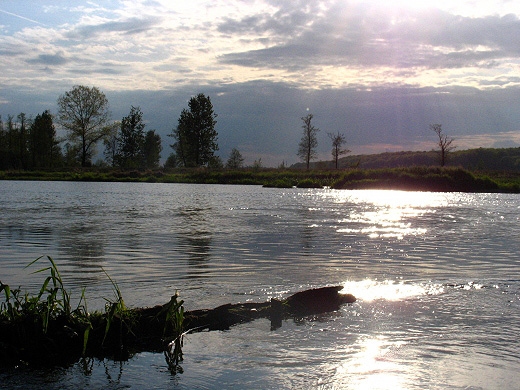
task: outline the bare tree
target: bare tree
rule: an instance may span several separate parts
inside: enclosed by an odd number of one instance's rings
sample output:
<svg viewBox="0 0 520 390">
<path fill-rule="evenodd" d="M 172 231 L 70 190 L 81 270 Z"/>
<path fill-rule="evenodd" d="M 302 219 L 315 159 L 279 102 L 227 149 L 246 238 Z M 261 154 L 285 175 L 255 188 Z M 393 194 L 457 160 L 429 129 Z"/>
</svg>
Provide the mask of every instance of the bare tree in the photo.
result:
<svg viewBox="0 0 520 390">
<path fill-rule="evenodd" d="M 438 137 L 438 142 L 437 144 L 439 148 L 440 160 L 440 166 L 444 166 L 447 160 L 449 154 L 452 150 L 456 148 L 456 146 L 453 146 L 452 143 L 455 140 L 443 133 L 441 124 L 431 124 L 430 129 L 436 133 Z"/>
<path fill-rule="evenodd" d="M 83 167 L 91 164 L 90 160 L 94 152 L 95 144 L 106 136 L 108 127 L 105 126 L 109 118 L 108 101 L 105 95 L 98 88 L 94 87 L 90 88 L 86 86 L 76 85 L 69 91 L 59 97 L 57 101 L 58 109 L 58 121 L 65 129 L 69 131 L 69 138 L 77 147 L 80 154 L 81 164 Z"/>
<path fill-rule="evenodd" d="M 310 161 L 316 157 L 316 149 L 318 145 L 317 134 L 319 129 L 313 126 L 311 122 L 313 117 L 312 113 L 306 116 L 301 118 L 304 123 L 302 126 L 303 130 L 303 135 L 299 144 L 299 148 L 297 154 L 300 158 L 306 165 L 306 169 L 309 170 L 310 166 Z"/>
<path fill-rule="evenodd" d="M 342 146 L 346 143 L 346 139 L 345 135 L 338 132 L 337 134 L 329 133 L 328 132 L 328 137 L 331 139 L 332 143 L 332 151 L 331 151 L 335 165 L 335 169 L 338 169 L 338 164 L 339 156 L 346 154 L 350 152 L 350 150 L 342 148 Z"/>
</svg>

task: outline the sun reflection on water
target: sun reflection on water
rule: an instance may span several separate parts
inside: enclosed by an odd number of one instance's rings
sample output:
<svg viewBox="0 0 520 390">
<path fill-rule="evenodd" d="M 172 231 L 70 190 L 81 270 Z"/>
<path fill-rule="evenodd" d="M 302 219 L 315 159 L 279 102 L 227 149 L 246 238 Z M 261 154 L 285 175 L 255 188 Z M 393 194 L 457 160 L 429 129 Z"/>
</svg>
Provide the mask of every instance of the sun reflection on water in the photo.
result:
<svg viewBox="0 0 520 390">
<path fill-rule="evenodd" d="M 414 383 L 410 383 L 410 370 L 415 370 L 411 360 L 409 345 L 410 341 L 398 340 L 392 335 L 363 334 L 352 344 L 344 347 L 346 359 L 336 364 L 334 368 L 334 375 L 331 381 L 334 388 L 377 389 L 406 389 L 412 387 Z M 401 301 L 417 299 L 427 295 L 438 295 L 444 292 L 444 285 L 428 282 L 416 282 L 397 280 L 378 280 L 366 279 L 361 281 L 348 281 L 343 284 L 345 288 L 340 292 L 345 293 L 354 292 L 359 304 L 368 306 L 379 305 L 373 302 L 382 300 L 389 301 Z"/>
<path fill-rule="evenodd" d="M 343 386 L 348 385 L 358 389 L 402 389 L 406 388 L 405 380 L 406 376 L 401 374 L 407 369 L 397 361 L 399 352 L 406 343 L 398 342 L 392 343 L 382 336 L 378 336 L 373 338 L 368 337 L 363 339 L 351 348 L 355 351 L 350 359 L 337 367 L 334 381 L 336 386 Z"/>
<path fill-rule="evenodd" d="M 402 240 L 405 236 L 426 234 L 427 229 L 413 226 L 417 218 L 426 214 L 435 213 L 435 209 L 446 202 L 445 197 L 436 193 L 393 191 L 365 191 L 360 194 L 356 192 L 333 193 L 335 203 L 359 205 L 365 205 L 366 207 L 347 208 L 347 217 L 338 220 L 339 225 L 337 229 L 338 233 L 363 233 L 372 238 L 396 238 Z"/>
<path fill-rule="evenodd" d="M 444 287 L 439 284 L 406 283 L 401 281 L 396 281 L 390 280 L 380 281 L 367 279 L 362 281 L 348 281 L 344 283 L 344 287 L 341 293 L 351 293 L 355 290 L 355 295 L 357 299 L 366 302 L 382 299 L 390 301 L 396 301 L 419 297 L 425 295 L 437 295 L 444 292 Z"/>
</svg>

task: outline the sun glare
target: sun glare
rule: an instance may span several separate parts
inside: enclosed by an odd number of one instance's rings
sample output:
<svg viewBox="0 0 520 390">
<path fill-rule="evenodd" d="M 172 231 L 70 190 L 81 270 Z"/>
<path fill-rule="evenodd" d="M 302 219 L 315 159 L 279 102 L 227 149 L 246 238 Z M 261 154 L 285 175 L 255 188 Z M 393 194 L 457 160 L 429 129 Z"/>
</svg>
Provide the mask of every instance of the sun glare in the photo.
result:
<svg viewBox="0 0 520 390">
<path fill-rule="evenodd" d="M 400 240 L 407 236 L 415 236 L 427 234 L 426 228 L 414 226 L 417 218 L 425 214 L 433 213 L 435 209 L 446 201 L 439 194 L 398 191 L 375 191 L 351 192 L 343 194 L 337 193 L 338 198 L 334 201 L 339 203 L 353 201 L 354 204 L 367 204 L 371 207 L 349 208 L 343 219 L 338 220 L 337 232 L 346 234 L 357 233 L 365 234 L 372 238 L 394 238 Z"/>
<path fill-rule="evenodd" d="M 441 294 L 444 290 L 443 286 L 438 284 L 423 284 L 398 282 L 390 280 L 380 281 L 367 279 L 362 281 L 351 281 L 345 282 L 342 292 L 346 293 L 356 291 L 356 298 L 361 301 L 368 302 L 379 300 L 397 301 L 414 298 L 426 295 L 436 295 Z"/>
<path fill-rule="evenodd" d="M 358 0 L 358 4 L 369 4 L 384 9 L 404 10 L 417 11 L 432 9 L 439 9 L 463 16 L 472 17 L 494 14 L 499 14 L 504 15 L 510 13 L 515 12 L 515 2 L 511 1 L 500 2 L 477 0 L 462 0 L 458 1 L 448 0 L 439 0 L 435 1 L 429 0 L 424 1 L 410 0 L 395 0 L 390 2 L 383 0 Z"/>
<path fill-rule="evenodd" d="M 386 338 L 380 336 L 373 338 L 364 338 L 353 347 L 357 350 L 349 361 L 341 365 L 336 370 L 336 386 L 350 385 L 357 389 L 401 389 L 406 387 L 402 372 L 406 370 L 406 367 L 399 365 L 395 357 L 403 344 L 389 342 Z"/>
</svg>

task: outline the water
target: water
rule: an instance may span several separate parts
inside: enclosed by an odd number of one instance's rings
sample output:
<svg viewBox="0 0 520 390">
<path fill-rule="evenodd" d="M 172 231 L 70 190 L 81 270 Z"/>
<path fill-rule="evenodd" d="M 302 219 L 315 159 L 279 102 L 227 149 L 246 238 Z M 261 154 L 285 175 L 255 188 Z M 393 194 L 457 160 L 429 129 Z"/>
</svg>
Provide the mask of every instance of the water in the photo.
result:
<svg viewBox="0 0 520 390">
<path fill-rule="evenodd" d="M 162 354 L 140 353 L 127 362 L 92 360 L 87 367 L 80 362 L 68 368 L 41 369 L 19 368 L 0 372 L 0 388 L 142 388 L 207 389 L 220 388 L 481 389 L 520 389 L 520 357 L 517 338 L 520 330 L 520 199 L 519 195 L 282 189 L 240 186 L 115 183 L 28 182 L 0 181 L 0 281 L 34 292 L 42 283 L 42 275 L 30 273 L 47 265 L 43 262 L 24 270 L 24 266 L 39 256 L 52 255 L 76 298 L 85 286 L 89 309 L 102 309 L 106 299 L 114 296 L 103 269 L 118 283 L 128 306 L 148 306 L 164 303 L 178 289 L 187 309 L 211 308 L 227 302 L 264 301 L 314 287 L 342 285 L 359 299 L 354 305 L 342 307 L 338 312 L 284 322 L 282 327 L 271 332 L 269 320 L 263 319 L 234 327 L 226 332 L 201 332 L 186 336 L 181 373 L 171 373 Z"/>
</svg>

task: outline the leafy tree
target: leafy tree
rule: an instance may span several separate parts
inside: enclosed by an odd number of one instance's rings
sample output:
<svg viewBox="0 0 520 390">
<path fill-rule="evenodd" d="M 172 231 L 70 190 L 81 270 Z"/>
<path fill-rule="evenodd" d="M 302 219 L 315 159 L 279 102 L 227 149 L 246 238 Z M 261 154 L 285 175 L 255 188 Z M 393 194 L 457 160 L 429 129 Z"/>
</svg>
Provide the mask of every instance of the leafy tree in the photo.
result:
<svg viewBox="0 0 520 390">
<path fill-rule="evenodd" d="M 214 152 L 218 150 L 217 139 L 218 134 L 215 129 L 217 115 L 214 113 L 212 104 L 210 98 L 200 94 L 191 98 L 188 104 L 189 110 L 183 109 L 179 118 L 177 128 L 173 130 L 171 136 L 175 139 L 175 143 L 171 146 L 175 152 L 180 163 L 186 167 L 191 167 L 208 166 L 214 156 Z"/>
<path fill-rule="evenodd" d="M 452 145 L 452 143 L 455 140 L 443 133 L 441 124 L 431 124 L 430 129 L 436 133 L 438 137 L 438 141 L 437 144 L 439 148 L 440 166 L 444 166 L 448 158 L 449 153 L 457 147 Z"/>
<path fill-rule="evenodd" d="M 19 133 L 17 125 L 12 115 L 8 115 L 6 126 L 7 126 L 6 133 L 6 139 L 7 161 L 7 168 L 14 169 L 21 169 L 21 162 L 19 158 L 18 147 L 19 143 Z"/>
<path fill-rule="evenodd" d="M 224 165 L 222 159 L 217 155 L 213 155 L 208 162 L 207 166 L 210 168 L 215 169 L 220 169 L 224 168 Z"/>
<path fill-rule="evenodd" d="M 300 158 L 306 165 L 306 169 L 309 170 L 310 166 L 310 161 L 316 157 L 316 149 L 318 145 L 317 134 L 319 131 L 319 129 L 313 126 L 311 122 L 313 117 L 312 113 L 306 116 L 301 118 L 304 123 L 302 126 L 303 130 L 303 135 L 299 144 L 299 148 L 297 154 Z"/>
<path fill-rule="evenodd" d="M 1 122 L 0 141 L 0 153 L 1 151 L 0 163 L 2 169 L 27 169 L 29 160 L 28 147 L 28 129 L 29 123 L 24 113 L 20 113 L 17 117 L 18 121 L 15 120 L 14 116 L 8 115 L 7 121 L 5 123 Z"/>
<path fill-rule="evenodd" d="M 240 152 L 237 148 L 233 148 L 228 159 L 226 163 L 226 168 L 231 169 L 238 169 L 243 167 L 244 158 L 242 156 Z"/>
<path fill-rule="evenodd" d="M 79 151 L 81 166 L 85 167 L 91 164 L 91 159 L 97 142 L 106 136 L 107 129 L 106 124 L 109 118 L 108 101 L 105 95 L 98 88 L 94 87 L 90 88 L 86 86 L 76 85 L 69 91 L 59 97 L 57 101 L 58 109 L 58 121 L 65 129 L 69 131 L 69 140 L 74 143 L 75 148 Z"/>
<path fill-rule="evenodd" d="M 160 135 L 155 133 L 155 131 L 151 130 L 146 133 L 144 141 L 143 148 L 144 164 L 146 168 L 151 169 L 158 168 L 162 149 L 161 139 Z"/>
<path fill-rule="evenodd" d="M 144 130 L 145 126 L 142 113 L 139 107 L 132 106 L 129 115 L 123 118 L 121 122 L 119 141 L 119 148 L 117 154 L 117 165 L 125 169 L 129 169 L 142 168 L 144 164 L 143 148 L 145 139 Z"/>
<path fill-rule="evenodd" d="M 166 160 L 164 166 L 164 168 L 176 168 L 179 164 L 177 157 L 175 153 L 171 153 Z"/>
<path fill-rule="evenodd" d="M 332 153 L 333 160 L 335 163 L 335 168 L 338 169 L 338 164 L 339 156 L 346 154 L 350 152 L 350 150 L 342 148 L 342 146 L 346 143 L 346 139 L 344 134 L 340 134 L 339 131 L 337 134 L 329 133 L 328 132 L 328 137 L 331 139 L 332 143 L 332 149 L 331 153 Z"/>
<path fill-rule="evenodd" d="M 104 152 L 105 160 L 108 165 L 112 167 L 116 167 L 117 163 L 117 155 L 119 148 L 120 141 L 119 136 L 119 130 L 121 126 L 121 122 L 113 122 L 112 124 L 108 125 L 106 131 L 106 135 L 103 142 L 105 147 Z"/>
<path fill-rule="evenodd" d="M 31 158 L 31 164 L 32 168 L 48 168 L 56 166 L 61 158 L 61 149 L 59 146 L 59 142 L 56 137 L 56 130 L 53 122 L 53 118 L 50 112 L 47 110 L 36 116 L 30 128 L 30 135 L 29 150 Z"/>
<path fill-rule="evenodd" d="M 26 117 L 25 113 L 20 113 L 17 117 L 19 125 L 18 132 L 18 150 L 19 158 L 21 165 L 23 169 L 27 169 L 29 164 L 27 163 L 29 162 L 28 143 L 29 139 L 28 134 L 28 128 L 30 125 L 28 120 Z"/>
<path fill-rule="evenodd" d="M 0 169 L 7 169 L 8 167 L 8 152 L 9 154 L 8 145 L 8 134 L 6 130 L 5 129 L 1 116 L 0 117 Z"/>
<path fill-rule="evenodd" d="M 64 162 L 65 166 L 70 167 L 76 167 L 80 166 L 81 156 L 80 144 L 71 144 L 70 142 L 66 142 L 64 146 Z"/>
</svg>

